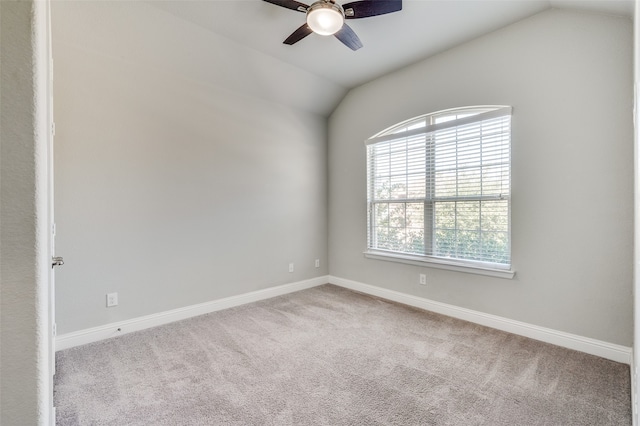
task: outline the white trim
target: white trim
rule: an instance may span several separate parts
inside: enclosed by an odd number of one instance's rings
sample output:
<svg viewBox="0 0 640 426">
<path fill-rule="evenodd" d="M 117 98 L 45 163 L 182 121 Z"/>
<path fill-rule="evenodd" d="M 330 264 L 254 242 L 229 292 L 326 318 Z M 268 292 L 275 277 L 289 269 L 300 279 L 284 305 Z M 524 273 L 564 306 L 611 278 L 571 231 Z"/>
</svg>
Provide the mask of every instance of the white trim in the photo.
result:
<svg viewBox="0 0 640 426">
<path fill-rule="evenodd" d="M 637 389 L 637 377 L 635 373 L 635 363 L 633 353 L 633 348 L 630 362 L 631 390 L 631 397 L 632 419 L 632 426 L 638 426 L 638 409 L 637 400 L 638 396 Z"/>
<path fill-rule="evenodd" d="M 373 136 L 365 141 L 365 145 L 373 145 L 378 143 L 407 138 L 417 135 L 433 133 L 437 131 L 479 122 L 490 119 L 512 115 L 512 107 L 508 106 L 476 106 L 478 107 L 458 108 L 428 114 L 408 120 L 410 122 L 418 119 L 436 116 L 440 116 L 447 111 L 456 112 L 463 112 L 466 110 L 485 108 L 496 108 L 489 111 L 458 119 L 436 124 L 429 124 L 424 127 L 396 133 L 386 134 L 379 136 Z M 404 122 L 392 127 L 392 129 L 401 126 L 408 122 Z M 382 132 L 385 133 L 391 129 L 389 129 Z"/>
<path fill-rule="evenodd" d="M 447 304 L 354 281 L 333 276 L 329 276 L 329 283 L 396 302 L 449 316 L 508 332 L 541 341 L 590 354 L 625 364 L 631 364 L 632 348 L 576 335 L 530 324 Z"/>
<path fill-rule="evenodd" d="M 631 365 L 632 377 L 632 398 L 635 398 L 635 380 L 633 376 L 632 353 L 631 348 L 555 330 L 451 305 L 334 276 L 323 276 L 194 305 L 83 330 L 56 336 L 56 350 L 62 350 L 161 325 L 225 309 L 275 297 L 329 283 L 346 288 L 400 303 L 460 319 L 571 349 L 598 356 L 618 362 Z"/>
<path fill-rule="evenodd" d="M 266 299 L 314 287 L 328 283 L 328 276 L 322 276 L 306 280 L 278 286 L 194 305 L 109 324 L 60 335 L 56 337 L 56 350 L 61 350 L 94 342 L 153 327 L 201 315 Z"/>
<path fill-rule="evenodd" d="M 401 254 L 379 251 L 367 251 L 363 253 L 365 257 L 370 259 L 395 262 L 413 265 L 417 266 L 434 268 L 474 274 L 490 276 L 499 278 L 512 279 L 515 274 L 515 270 L 475 266 L 454 262 L 450 262 L 431 257 L 423 256 L 413 256 L 405 254 Z"/>
</svg>

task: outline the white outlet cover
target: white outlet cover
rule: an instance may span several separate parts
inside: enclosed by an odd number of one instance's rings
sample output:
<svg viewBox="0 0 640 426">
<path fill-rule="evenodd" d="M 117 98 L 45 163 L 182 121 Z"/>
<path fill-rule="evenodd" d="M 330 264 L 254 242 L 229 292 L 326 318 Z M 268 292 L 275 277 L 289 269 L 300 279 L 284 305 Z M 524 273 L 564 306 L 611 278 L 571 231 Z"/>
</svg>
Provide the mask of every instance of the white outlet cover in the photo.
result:
<svg viewBox="0 0 640 426">
<path fill-rule="evenodd" d="M 107 307 L 111 307 L 119 305 L 118 304 L 118 293 L 110 293 L 108 294 L 107 295 Z"/>
</svg>

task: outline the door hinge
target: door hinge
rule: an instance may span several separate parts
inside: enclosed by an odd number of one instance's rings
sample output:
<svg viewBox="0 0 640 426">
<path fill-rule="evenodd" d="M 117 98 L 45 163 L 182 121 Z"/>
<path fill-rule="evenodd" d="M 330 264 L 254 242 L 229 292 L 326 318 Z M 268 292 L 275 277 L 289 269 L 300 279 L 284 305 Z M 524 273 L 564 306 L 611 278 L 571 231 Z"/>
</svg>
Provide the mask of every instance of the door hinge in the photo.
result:
<svg viewBox="0 0 640 426">
<path fill-rule="evenodd" d="M 52 122 L 51 125 L 51 132 L 52 136 L 55 136 L 56 130 L 55 122 Z"/>
<path fill-rule="evenodd" d="M 57 335 L 57 325 L 55 322 L 52 327 L 52 333 L 53 337 L 56 337 Z"/>
<path fill-rule="evenodd" d="M 57 235 L 56 234 L 56 225 L 54 222 L 52 225 L 52 229 L 51 231 L 53 236 Z"/>
</svg>

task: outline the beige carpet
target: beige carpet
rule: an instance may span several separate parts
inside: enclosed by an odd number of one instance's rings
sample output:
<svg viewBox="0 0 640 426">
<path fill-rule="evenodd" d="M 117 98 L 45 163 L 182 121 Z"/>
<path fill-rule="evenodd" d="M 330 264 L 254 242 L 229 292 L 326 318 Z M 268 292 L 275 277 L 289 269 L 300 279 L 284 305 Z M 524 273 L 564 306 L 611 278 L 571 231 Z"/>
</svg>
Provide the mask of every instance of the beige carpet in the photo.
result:
<svg viewBox="0 0 640 426">
<path fill-rule="evenodd" d="M 194 318 L 58 353 L 55 398 L 58 425 L 488 425 L 631 425 L 629 366 L 454 319 L 378 299 L 329 285 Z"/>
</svg>

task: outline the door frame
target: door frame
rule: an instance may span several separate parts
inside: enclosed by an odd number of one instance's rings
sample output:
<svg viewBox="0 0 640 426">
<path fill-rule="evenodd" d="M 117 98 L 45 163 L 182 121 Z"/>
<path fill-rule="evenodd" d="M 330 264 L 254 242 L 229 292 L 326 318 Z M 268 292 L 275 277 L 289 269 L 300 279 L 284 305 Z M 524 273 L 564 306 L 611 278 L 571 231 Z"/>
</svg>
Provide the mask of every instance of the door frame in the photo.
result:
<svg viewBox="0 0 640 426">
<path fill-rule="evenodd" d="M 55 359 L 55 342 L 57 331 L 55 316 L 55 269 L 51 261 L 55 255 L 55 238 L 54 201 L 54 148 L 55 126 L 53 111 L 53 59 L 51 17 L 51 5 L 50 0 L 45 0 L 45 7 L 46 18 L 45 22 L 46 52 L 46 63 L 42 64 L 46 74 L 46 120 L 48 128 L 47 147 L 47 218 L 48 238 L 46 258 L 51 265 L 48 269 L 47 291 L 47 322 L 49 380 L 48 387 L 48 392 L 50 399 L 48 406 L 49 416 L 48 425 L 55 426 L 56 420 L 56 410 L 53 397 L 54 385 L 54 377 L 56 372 Z"/>
<path fill-rule="evenodd" d="M 47 426 L 55 423 L 52 391 L 53 381 L 50 360 L 53 341 L 51 331 L 49 277 L 51 266 L 49 211 L 49 168 L 48 164 L 51 123 L 49 99 L 50 29 L 48 21 L 50 0 L 25 0 L 20 2 L 0 1 L 1 42 L 0 56 L 2 60 L 0 94 L 1 147 L 0 154 L 0 242 L 1 250 L 0 263 L 1 285 L 0 334 L 2 349 L 0 384 L 2 391 L 0 402 L 0 423 Z"/>
</svg>

